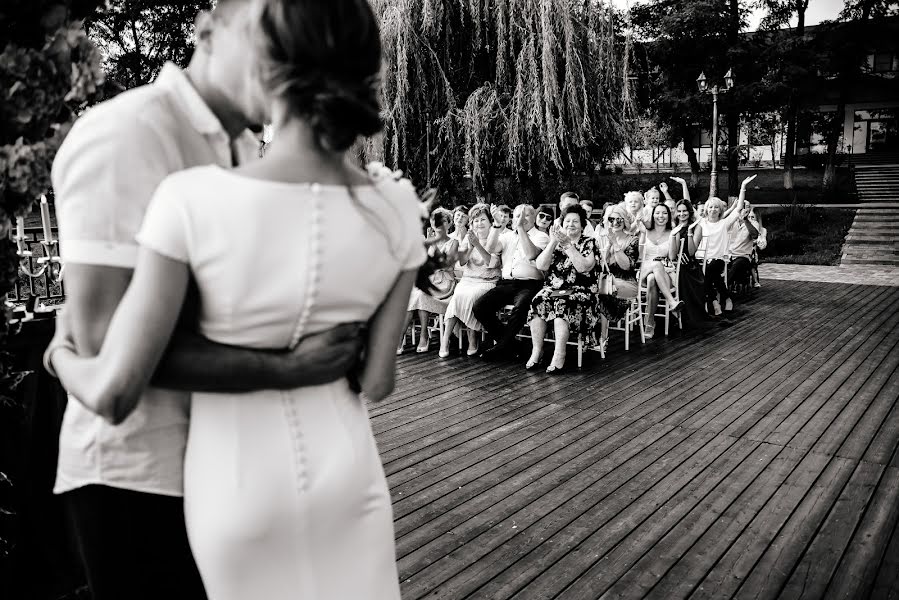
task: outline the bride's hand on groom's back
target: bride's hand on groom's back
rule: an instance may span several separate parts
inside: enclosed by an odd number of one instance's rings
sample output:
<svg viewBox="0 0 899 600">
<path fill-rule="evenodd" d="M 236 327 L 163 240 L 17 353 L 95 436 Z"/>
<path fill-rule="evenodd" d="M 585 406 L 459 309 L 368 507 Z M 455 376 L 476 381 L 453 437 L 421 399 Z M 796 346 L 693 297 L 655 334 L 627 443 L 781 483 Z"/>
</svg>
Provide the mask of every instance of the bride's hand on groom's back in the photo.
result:
<svg viewBox="0 0 899 600">
<path fill-rule="evenodd" d="M 295 348 L 283 354 L 285 362 L 285 371 L 291 373 L 292 387 L 326 384 L 340 379 L 351 372 L 355 373 L 360 365 L 364 343 L 363 328 L 366 324 L 361 322 L 341 324 L 329 330 L 303 337 Z"/>
</svg>

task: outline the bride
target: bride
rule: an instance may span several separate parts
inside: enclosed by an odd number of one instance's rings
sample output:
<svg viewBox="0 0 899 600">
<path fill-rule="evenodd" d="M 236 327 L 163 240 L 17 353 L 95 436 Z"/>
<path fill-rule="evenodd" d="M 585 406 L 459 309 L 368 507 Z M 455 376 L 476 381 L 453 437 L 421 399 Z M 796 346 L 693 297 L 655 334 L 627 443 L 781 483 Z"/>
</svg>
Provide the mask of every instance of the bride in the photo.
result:
<svg viewBox="0 0 899 600">
<path fill-rule="evenodd" d="M 372 135 L 382 128 L 377 92 L 381 50 L 377 21 L 365 0 L 265 0 L 245 35 L 256 53 L 258 93 L 246 100 L 275 127 L 276 139 L 264 158 L 229 171 L 212 165 L 175 173 L 162 182 L 153 198 L 138 237 L 141 248 L 133 279 L 113 319 L 98 357 L 78 356 L 61 326 L 48 355 L 65 388 L 90 409 L 114 422 L 121 422 L 135 407 L 171 336 L 191 274 L 201 294 L 200 330 L 209 340 L 265 350 L 291 347 L 304 335 L 350 321 L 369 322 L 364 364 L 357 379 L 283 391 L 193 394 L 185 466 L 185 513 L 190 543 L 211 600 L 399 598 L 390 495 L 362 398 L 379 401 L 394 387 L 395 352 L 417 268 L 426 260 L 420 232 L 418 197 L 410 185 L 390 179 L 374 181 L 347 161 L 345 153 L 358 136 Z"/>
</svg>

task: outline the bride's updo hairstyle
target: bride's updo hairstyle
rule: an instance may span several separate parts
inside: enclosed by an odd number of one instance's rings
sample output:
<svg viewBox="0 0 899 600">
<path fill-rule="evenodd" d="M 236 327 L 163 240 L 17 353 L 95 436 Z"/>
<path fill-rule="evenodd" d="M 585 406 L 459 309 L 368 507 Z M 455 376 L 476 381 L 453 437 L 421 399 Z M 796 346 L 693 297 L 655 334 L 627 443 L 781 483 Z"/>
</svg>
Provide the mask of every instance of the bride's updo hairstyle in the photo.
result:
<svg viewBox="0 0 899 600">
<path fill-rule="evenodd" d="M 264 91 L 284 98 L 295 114 L 308 122 L 322 148 L 332 151 L 343 151 L 349 148 L 359 136 L 371 136 L 382 129 L 381 107 L 378 98 L 378 89 L 381 66 L 381 45 L 378 24 L 373 11 L 366 0 L 255 0 L 259 3 L 258 28 L 253 34 L 257 41 L 261 80 Z"/>
</svg>

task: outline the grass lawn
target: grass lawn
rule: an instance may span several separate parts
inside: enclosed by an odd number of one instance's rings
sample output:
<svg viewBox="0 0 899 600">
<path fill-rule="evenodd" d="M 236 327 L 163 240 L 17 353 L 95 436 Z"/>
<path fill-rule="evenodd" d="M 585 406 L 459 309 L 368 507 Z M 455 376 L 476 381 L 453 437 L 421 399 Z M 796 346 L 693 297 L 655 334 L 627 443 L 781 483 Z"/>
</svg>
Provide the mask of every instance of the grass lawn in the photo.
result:
<svg viewBox="0 0 899 600">
<path fill-rule="evenodd" d="M 833 265 L 839 264 L 844 239 L 852 224 L 855 214 L 855 209 L 832 209 L 797 206 L 792 213 L 789 205 L 773 208 L 759 208 L 757 211 L 767 232 L 768 247 L 760 253 L 762 262 L 788 264 Z"/>
<path fill-rule="evenodd" d="M 794 189 L 799 203 L 812 204 L 852 203 L 857 201 L 856 192 L 848 169 L 838 169 L 836 173 L 836 185 L 833 192 L 825 193 L 822 187 L 823 171 L 798 168 L 794 170 Z M 741 169 L 738 173 L 738 182 L 753 174 L 758 176 L 750 185 L 748 199 L 755 204 L 787 204 L 791 202 L 790 194 L 783 188 L 783 169 L 762 168 L 764 169 Z M 675 197 L 680 198 L 680 186 L 670 180 L 670 173 L 655 173 L 648 170 L 641 173 L 629 173 L 601 175 L 597 179 L 619 179 L 614 187 L 644 190 L 665 180 Z M 691 188 L 691 195 L 694 200 L 703 201 L 708 197 L 710 174 L 708 171 L 700 173 L 698 186 Z M 718 174 L 718 193 L 721 198 L 726 197 L 728 188 L 728 176 L 726 171 Z M 676 175 L 689 180 L 689 169 Z"/>
</svg>

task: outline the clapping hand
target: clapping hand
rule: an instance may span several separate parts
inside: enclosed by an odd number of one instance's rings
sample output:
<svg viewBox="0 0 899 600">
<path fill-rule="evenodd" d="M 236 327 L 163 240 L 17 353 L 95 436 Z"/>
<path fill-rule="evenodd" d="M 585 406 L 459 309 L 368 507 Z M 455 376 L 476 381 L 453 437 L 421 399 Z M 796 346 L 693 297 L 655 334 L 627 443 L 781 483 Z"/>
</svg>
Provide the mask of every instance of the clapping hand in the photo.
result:
<svg viewBox="0 0 899 600">
<path fill-rule="evenodd" d="M 473 247 L 480 245 L 479 239 L 473 230 L 469 230 L 466 236 L 467 242 Z"/>
<path fill-rule="evenodd" d="M 667 183 L 663 182 L 662 182 L 658 184 L 659 191 L 660 190 L 663 194 L 667 194 L 668 190 L 668 188 Z"/>
<path fill-rule="evenodd" d="M 564 233 L 559 225 L 553 225 L 551 229 L 551 233 L 552 237 L 559 246 L 563 248 L 570 244 L 570 239 L 566 233 Z"/>
<path fill-rule="evenodd" d="M 517 231 L 521 225 L 522 217 L 521 213 L 517 215 L 513 213 L 511 220 L 511 227 L 513 231 Z"/>
</svg>

